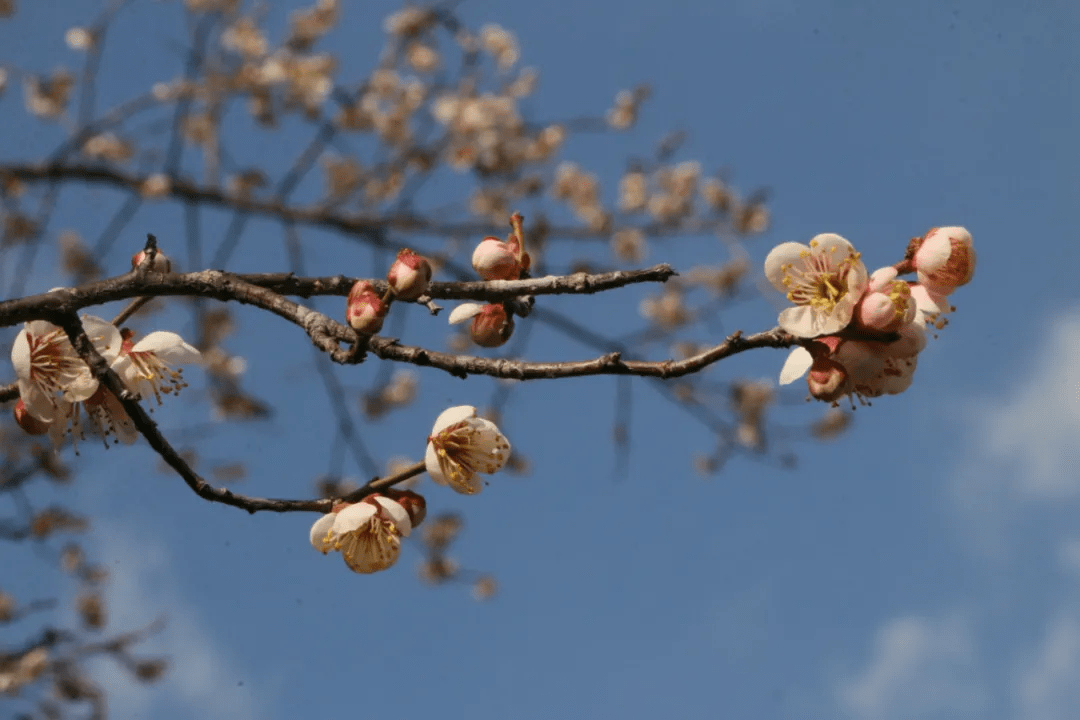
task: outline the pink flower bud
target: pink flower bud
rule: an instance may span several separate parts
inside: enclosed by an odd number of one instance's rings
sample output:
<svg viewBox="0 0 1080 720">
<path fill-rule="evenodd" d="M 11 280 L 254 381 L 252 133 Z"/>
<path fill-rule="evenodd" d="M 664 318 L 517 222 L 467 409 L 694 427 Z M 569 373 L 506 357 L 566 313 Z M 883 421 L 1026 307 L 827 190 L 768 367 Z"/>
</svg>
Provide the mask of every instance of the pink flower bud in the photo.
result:
<svg viewBox="0 0 1080 720">
<path fill-rule="evenodd" d="M 427 259 L 406 248 L 399 252 L 387 275 L 387 280 L 395 295 L 400 299 L 410 301 L 415 300 L 427 292 L 432 274 L 432 268 Z"/>
<path fill-rule="evenodd" d="M 508 244 L 493 237 L 486 237 L 476 248 L 472 257 L 472 264 L 477 273 L 485 280 L 516 280 L 520 278 L 523 268 L 516 252 Z"/>
<path fill-rule="evenodd" d="M 389 310 L 389 304 L 384 302 L 371 283 L 364 280 L 358 280 L 351 289 L 347 300 L 346 317 L 348 323 L 356 332 L 364 336 L 369 336 L 381 331 L 383 321 Z"/>
<path fill-rule="evenodd" d="M 817 399 L 826 402 L 834 402 L 847 393 L 847 387 L 848 373 L 845 367 L 836 361 L 826 357 L 816 357 L 807 377 L 807 383 L 811 395 Z"/>
<path fill-rule="evenodd" d="M 508 315 L 503 305 L 499 304 L 489 304 L 474 318 L 470 330 L 470 335 L 473 341 L 481 347 L 492 348 L 501 346 L 511 337 L 514 327 L 512 315 Z"/>
<path fill-rule="evenodd" d="M 149 268 L 151 271 L 159 273 L 167 273 L 171 271 L 171 261 L 164 253 L 159 250 L 155 254 L 152 263 Z M 137 269 L 147 258 L 149 254 L 145 250 L 141 250 L 131 257 L 132 270 Z"/>
<path fill-rule="evenodd" d="M 20 398 L 15 405 L 13 413 L 16 421 L 25 432 L 30 435 L 42 435 L 48 432 L 50 424 L 42 421 L 32 416 L 26 408 L 22 399 Z"/>
<path fill-rule="evenodd" d="M 856 308 L 855 317 L 859 325 L 867 329 L 883 332 L 896 332 L 906 323 L 911 322 L 915 318 L 916 305 L 911 293 L 911 288 L 906 281 L 896 280 L 897 270 L 891 266 L 876 270 L 871 277 L 868 289 Z"/>
<path fill-rule="evenodd" d="M 957 288 L 969 282 L 973 277 L 976 261 L 971 234 L 964 227 L 941 227 L 931 229 L 923 238 L 912 259 L 913 264 L 918 273 L 919 282 L 943 295 L 947 295 Z"/>
</svg>

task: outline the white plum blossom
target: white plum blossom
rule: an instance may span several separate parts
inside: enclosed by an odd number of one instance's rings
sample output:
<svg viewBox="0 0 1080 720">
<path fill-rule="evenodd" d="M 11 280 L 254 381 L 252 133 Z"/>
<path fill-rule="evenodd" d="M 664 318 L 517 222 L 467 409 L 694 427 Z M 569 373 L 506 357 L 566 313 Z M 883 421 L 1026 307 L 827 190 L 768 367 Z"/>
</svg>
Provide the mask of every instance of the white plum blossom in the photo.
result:
<svg viewBox="0 0 1080 720">
<path fill-rule="evenodd" d="M 20 395 L 29 414 L 39 420 L 50 423 L 67 414 L 70 404 L 90 399 L 98 389 L 98 382 L 93 376 L 90 369 L 73 348 L 64 330 L 46 321 L 29 321 L 15 339 L 11 356 L 17 379 Z M 82 316 L 82 326 L 98 353 L 110 362 L 116 358 L 122 347 L 122 335 L 112 324 L 94 316 Z"/>
<path fill-rule="evenodd" d="M 154 331 L 132 345 L 126 337 L 122 353 L 112 364 L 112 368 L 121 378 L 129 390 L 145 398 L 152 394 L 161 405 L 161 394 L 173 394 L 186 387 L 181 369 L 175 366 L 196 363 L 202 359 L 198 350 L 184 341 L 178 334 L 166 331 Z"/>
<path fill-rule="evenodd" d="M 400 553 L 400 539 L 409 535 L 412 529 L 409 513 L 401 504 L 394 500 L 380 495 L 372 495 L 355 504 L 347 505 L 319 518 L 313 525 L 310 532 L 310 541 L 314 548 L 325 554 L 333 550 L 340 551 L 348 567 L 358 573 L 371 573 L 390 568 L 397 560 Z"/>
<path fill-rule="evenodd" d="M 111 367 L 118 375 L 128 390 L 145 398 L 153 395 L 161 405 L 162 395 L 175 394 L 186 386 L 181 369 L 174 366 L 198 362 L 201 358 L 199 351 L 185 342 L 175 333 L 164 331 L 151 332 L 136 344 L 132 342 L 133 333 L 126 328 L 120 332 L 123 341 L 120 353 L 111 363 Z M 118 398 L 102 386 L 86 401 L 72 403 L 65 409 L 60 422 L 54 423 L 50 433 L 55 444 L 59 444 L 69 427 L 73 438 L 83 438 L 85 423 L 108 444 L 109 437 L 113 436 L 125 444 L 132 444 L 138 438 L 138 431 Z"/>
<path fill-rule="evenodd" d="M 425 457 L 426 469 L 436 483 L 448 486 L 461 494 L 475 494 L 481 491 L 483 484 L 476 473 L 493 474 L 501 469 L 509 458 L 511 450 L 509 442 L 494 423 L 477 416 L 476 408 L 472 406 L 457 406 L 446 410 L 437 418 L 428 441 Z"/>
<path fill-rule="evenodd" d="M 765 273 L 770 282 L 796 306 L 782 311 L 777 319 L 780 327 L 795 336 L 808 338 L 839 332 L 851 322 L 854 310 L 867 287 L 868 279 L 866 268 L 850 243 L 839 235 L 829 233 L 816 235 L 808 245 L 792 242 L 782 243 L 770 252 L 765 261 Z"/>
</svg>

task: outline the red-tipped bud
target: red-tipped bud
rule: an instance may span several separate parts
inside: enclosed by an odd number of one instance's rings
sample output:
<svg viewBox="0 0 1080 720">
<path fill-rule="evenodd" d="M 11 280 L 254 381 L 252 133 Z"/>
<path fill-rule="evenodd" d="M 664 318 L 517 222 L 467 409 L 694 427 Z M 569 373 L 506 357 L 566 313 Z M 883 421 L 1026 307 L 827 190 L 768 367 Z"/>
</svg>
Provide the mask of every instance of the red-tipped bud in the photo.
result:
<svg viewBox="0 0 1080 720">
<path fill-rule="evenodd" d="M 817 399 L 827 402 L 834 402 L 846 393 L 846 384 L 848 373 L 845 367 L 836 361 L 826 357 L 819 357 L 814 360 L 807 377 L 808 387 L 811 395 Z"/>
<path fill-rule="evenodd" d="M 971 234 L 963 227 L 950 226 L 934 228 L 927 233 L 922 240 L 912 259 L 913 265 L 918 272 L 919 282 L 947 296 L 956 288 L 966 284 L 973 278 L 976 262 L 976 258 Z"/>
<path fill-rule="evenodd" d="M 415 300 L 427 292 L 432 274 L 432 268 L 427 259 L 406 248 L 399 252 L 387 275 L 387 280 L 396 297 L 409 301 Z"/>
<path fill-rule="evenodd" d="M 383 326 L 383 321 L 389 310 L 389 304 L 384 302 L 371 283 L 364 280 L 358 280 L 351 289 L 347 300 L 346 317 L 348 323 L 359 334 L 369 336 L 379 332 Z"/>
<path fill-rule="evenodd" d="M 472 264 L 476 272 L 485 280 L 516 280 L 520 278 L 523 268 L 516 251 L 506 243 L 493 237 L 487 237 L 477 245 L 472 258 Z"/>
<path fill-rule="evenodd" d="M 426 516 L 426 501 L 422 496 L 415 492 L 407 490 L 391 489 L 383 491 L 384 495 L 394 500 L 404 507 L 409 516 L 413 530 L 422 523 Z"/>
<path fill-rule="evenodd" d="M 474 318 L 470 330 L 470 335 L 474 343 L 482 347 L 491 348 L 498 347 L 506 343 L 511 336 L 514 328 L 513 316 L 507 313 L 503 305 L 499 304 L 489 304 Z"/>
<path fill-rule="evenodd" d="M 42 435 L 48 432 L 50 424 L 42 421 L 32 416 L 26 408 L 23 400 L 20 397 L 15 406 L 13 412 L 15 420 L 24 431 L 30 435 Z"/>
<path fill-rule="evenodd" d="M 149 267 L 151 271 L 159 273 L 167 273 L 171 271 L 171 260 L 162 252 L 158 250 L 154 253 L 154 257 Z M 131 259 L 132 269 L 135 270 L 147 260 L 149 253 L 145 250 L 141 250 L 133 255 Z"/>
<path fill-rule="evenodd" d="M 482 305 L 474 303 L 465 303 L 454 309 L 449 318 L 450 324 L 456 324 L 471 319 L 470 336 L 474 343 L 482 347 L 492 348 L 502 346 L 510 337 L 514 329 L 513 317 L 507 313 L 502 304 L 490 304 Z"/>
</svg>

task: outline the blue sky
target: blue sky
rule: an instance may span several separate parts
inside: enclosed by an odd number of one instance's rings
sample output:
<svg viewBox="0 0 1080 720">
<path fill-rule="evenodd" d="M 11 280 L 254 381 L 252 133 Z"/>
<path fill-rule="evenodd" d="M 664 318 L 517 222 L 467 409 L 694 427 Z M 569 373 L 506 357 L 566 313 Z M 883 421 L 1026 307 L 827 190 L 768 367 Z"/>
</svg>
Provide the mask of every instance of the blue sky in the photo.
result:
<svg viewBox="0 0 1080 720">
<path fill-rule="evenodd" d="M 645 154 L 664 132 L 684 128 L 691 136 L 680 156 L 730 171 L 740 188 L 770 187 L 773 228 L 749 247 L 757 266 L 773 244 L 836 231 L 853 241 L 871 268 L 897 261 L 907 239 L 935 225 L 963 224 L 973 232 L 980 259 L 975 281 L 953 296 L 959 312 L 923 355 L 911 390 L 858 410 L 853 429 L 829 445 L 790 440 L 797 467 L 739 455 L 712 479 L 693 474 L 692 456 L 710 450 L 711 436 L 644 384 L 635 385 L 631 459 L 618 473 L 610 438 L 616 382 L 606 379 L 521 385 L 506 410 L 504 430 L 533 466 L 529 476 L 498 475 L 480 497 L 462 498 L 424 482 L 430 509 L 463 511 L 468 525 L 453 550 L 464 566 L 496 574 L 500 595 L 478 604 L 461 585 L 428 589 L 411 572 L 421 554 L 409 545 L 393 571 L 361 578 L 308 546 L 309 515 L 248 515 L 198 500 L 142 447 L 83 452 L 79 481 L 62 496 L 96 515 L 89 553 L 115 571 L 108 592 L 114 628 L 124 629 L 167 614 L 169 627 L 147 647 L 171 655 L 174 667 L 163 684 L 146 691 L 107 663 L 98 667 L 118 717 L 296 718 L 354 713 L 489 718 L 781 718 L 1063 720 L 1080 715 L 1080 481 L 1075 440 L 1080 433 L 1080 302 L 1073 271 L 1080 259 L 1072 210 L 1080 194 L 1079 8 L 1074 3 L 934 2 L 553 2 L 541 3 L 465 2 L 459 10 L 469 25 L 498 22 L 518 34 L 524 63 L 541 69 L 540 89 L 525 105 L 538 118 L 603 112 L 618 90 L 645 81 L 655 88 L 637 127 L 625 135 L 573 138 L 563 156 L 599 173 L 609 199 L 628 154 Z M 205 433 L 194 443 L 205 461 L 248 460 L 250 476 L 239 489 L 257 495 L 306 496 L 325 465 L 333 429 L 306 338 L 274 319 L 243 313 L 243 332 L 231 345 L 249 359 L 247 386 L 275 400 L 275 420 Z M 117 57 L 106 56 L 102 104 L 176 75 L 185 36 L 171 4 L 140 2 L 120 17 Z M 361 434 L 380 454 L 419 457 L 433 417 L 449 404 L 486 404 L 495 385 L 483 378 L 463 383 L 424 372 L 416 404 Z M 63 30 L 92 17 L 89 3 L 67 2 L 62 13 L 26 1 L 15 20 L 0 24 L 1 63 L 42 71 L 79 60 L 63 46 Z M 376 60 L 381 19 L 396 3 L 344 8 L 343 25 L 326 46 L 343 53 L 339 77 L 354 78 Z M 150 230 L 183 264 L 181 211 L 163 204 L 141 209 L 108 261 L 115 273 Z M 5 127 L 0 156 L 27 157 L 53 147 L 60 135 L 27 122 L 15 85 L 0 101 Z M 93 240 L 121 201 L 103 190 L 72 189 L 49 231 L 71 227 Z M 285 267 L 277 228 L 252 221 L 230 269 L 271 271 Z M 311 232 L 307 269 L 313 274 L 365 271 L 371 255 Z M 602 328 L 635 317 L 641 292 L 552 304 Z M 684 267 L 725 258 L 715 240 L 694 238 L 651 248 L 649 260 Z M 67 586 L 36 561 L 0 546 L 2 560 L 36 595 Z M 776 377 L 785 354 L 765 350 L 709 371 L 714 378 Z M 156 413 L 167 433 L 210 421 L 195 382 L 188 400 Z M 772 328 L 774 306 L 760 300 L 735 307 L 719 319 L 723 330 Z M 596 354 L 539 329 L 531 353 L 568 359 Z M 442 326 L 412 311 L 401 335 L 413 342 L 442 343 Z M 787 403 L 772 411 L 774 428 L 799 426 L 822 409 Z M 237 150 L 275 165 L 280 145 L 257 135 L 237 140 Z M 338 371 L 352 392 L 371 385 L 372 364 Z M 43 291 L 60 282 L 44 255 L 28 288 Z M 229 216 L 207 212 L 201 219 L 207 239 L 222 233 Z M 191 333 L 185 312 L 154 315 L 152 322 Z M 447 181 L 429 196 L 432 206 L 463 194 Z M 6 253 L 0 275 L 9 288 L 15 259 Z M 287 126 L 282 144 L 304 142 L 298 127 Z"/>
</svg>

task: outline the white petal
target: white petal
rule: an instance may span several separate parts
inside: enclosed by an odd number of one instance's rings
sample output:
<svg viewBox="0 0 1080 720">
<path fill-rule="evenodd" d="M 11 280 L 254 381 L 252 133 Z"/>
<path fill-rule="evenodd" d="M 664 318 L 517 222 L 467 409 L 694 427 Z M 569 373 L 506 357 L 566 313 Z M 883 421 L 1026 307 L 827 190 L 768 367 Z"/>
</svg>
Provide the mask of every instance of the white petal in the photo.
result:
<svg viewBox="0 0 1080 720">
<path fill-rule="evenodd" d="M 62 415 L 61 408 L 56 405 L 51 398 L 46 395 L 36 383 L 19 378 L 18 383 L 20 396 L 28 413 L 35 418 L 45 422 L 53 422 Z"/>
<path fill-rule="evenodd" d="M 409 518 L 408 513 L 402 505 L 393 499 L 381 495 L 374 498 L 377 503 L 385 509 L 391 517 L 400 535 L 407 537 L 411 532 L 411 522 Z"/>
<path fill-rule="evenodd" d="M 77 376 L 68 384 L 63 388 L 63 396 L 66 401 L 71 402 L 79 402 L 87 400 L 97 392 L 99 385 L 98 381 L 92 376 L 87 367 L 87 371 Z"/>
<path fill-rule="evenodd" d="M 30 349 L 28 339 L 28 331 L 24 328 L 16 337 L 12 347 L 11 357 L 17 378 L 29 381 L 31 374 Z"/>
<path fill-rule="evenodd" d="M 892 281 L 895 280 L 898 274 L 896 268 L 890 266 L 886 266 L 875 271 L 870 275 L 869 282 L 869 290 L 873 292 L 884 292 L 889 286 Z"/>
<path fill-rule="evenodd" d="M 440 467 L 437 453 L 432 443 L 428 442 L 425 456 L 425 463 L 426 469 L 434 482 L 444 486 L 448 484 L 448 480 L 443 473 Z"/>
<path fill-rule="evenodd" d="M 838 262 L 847 258 L 850 253 L 854 252 L 854 248 L 849 241 L 837 234 L 833 233 L 823 233 L 815 236 L 811 241 L 811 249 L 813 252 L 823 254 L 830 258 L 836 258 Z M 833 250 L 834 247 L 839 248 L 839 252 Z"/>
<path fill-rule="evenodd" d="M 315 549 L 325 554 L 334 548 L 327 542 L 328 534 L 335 522 L 336 514 L 330 513 L 320 517 L 313 525 L 310 532 L 310 542 Z"/>
<path fill-rule="evenodd" d="M 133 346 L 132 352 L 151 352 L 169 365 L 196 363 L 202 358 L 198 350 L 184 341 L 178 334 L 165 331 L 156 331 L 149 334 Z"/>
<path fill-rule="evenodd" d="M 476 417 L 477 413 L 477 409 L 473 406 L 464 405 L 452 407 L 444 411 L 437 417 L 431 433 L 432 436 L 436 435 L 448 427 L 470 418 Z"/>
<path fill-rule="evenodd" d="M 810 248 L 804 244 L 793 242 L 785 242 L 775 247 L 767 256 L 764 267 L 766 276 L 772 285 L 779 291 L 786 294 L 789 290 L 783 282 L 784 275 L 783 267 L 788 264 L 796 264 L 801 263 L 803 254 L 809 252 Z"/>
<path fill-rule="evenodd" d="M 51 323 L 41 320 L 36 320 L 25 323 L 25 329 L 32 335 L 39 336 L 43 336 L 60 329 Z"/>
<path fill-rule="evenodd" d="M 368 503 L 363 502 L 359 502 L 343 509 L 336 514 L 332 529 L 335 534 L 343 534 L 354 530 L 368 523 L 377 512 L 376 508 Z"/>
<path fill-rule="evenodd" d="M 123 341 L 119 331 L 114 325 L 100 318 L 84 315 L 81 320 L 84 331 L 91 340 L 94 346 L 107 362 L 114 360 L 119 354 Z"/>
<path fill-rule="evenodd" d="M 478 438 L 478 447 L 493 464 L 496 471 L 502 468 L 508 460 L 511 454 L 511 444 L 494 423 L 482 418 L 476 418 L 473 422 L 478 426 L 481 432 Z"/>
<path fill-rule="evenodd" d="M 479 314 L 485 305 L 474 303 L 465 303 L 456 307 L 451 313 L 449 317 L 449 324 L 457 324 L 465 321 Z"/>
<path fill-rule="evenodd" d="M 794 348 L 787 358 L 781 370 L 779 378 L 779 384 L 784 385 L 789 384 L 806 374 L 812 365 L 813 361 L 811 353 L 803 347 L 799 346 Z"/>
<path fill-rule="evenodd" d="M 778 323 L 781 328 L 797 337 L 810 338 L 837 332 L 845 327 L 850 319 L 850 312 L 845 320 L 837 313 L 826 315 L 808 306 L 799 305 L 782 310 L 778 317 Z"/>
</svg>

